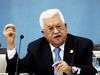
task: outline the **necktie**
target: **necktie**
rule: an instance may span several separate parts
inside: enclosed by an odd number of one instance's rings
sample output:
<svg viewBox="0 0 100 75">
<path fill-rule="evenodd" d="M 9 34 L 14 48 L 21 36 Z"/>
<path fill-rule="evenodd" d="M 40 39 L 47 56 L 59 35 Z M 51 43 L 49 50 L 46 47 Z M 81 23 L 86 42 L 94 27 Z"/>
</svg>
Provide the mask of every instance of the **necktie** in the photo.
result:
<svg viewBox="0 0 100 75">
<path fill-rule="evenodd" d="M 60 56 L 59 55 L 61 49 L 58 47 L 54 49 L 55 53 L 55 58 L 54 63 L 58 61 L 62 61 Z M 55 73 L 55 67 L 54 69 L 54 75 L 57 75 L 57 73 Z M 60 74 L 60 75 L 64 75 L 62 74 L 64 73 Z"/>
</svg>

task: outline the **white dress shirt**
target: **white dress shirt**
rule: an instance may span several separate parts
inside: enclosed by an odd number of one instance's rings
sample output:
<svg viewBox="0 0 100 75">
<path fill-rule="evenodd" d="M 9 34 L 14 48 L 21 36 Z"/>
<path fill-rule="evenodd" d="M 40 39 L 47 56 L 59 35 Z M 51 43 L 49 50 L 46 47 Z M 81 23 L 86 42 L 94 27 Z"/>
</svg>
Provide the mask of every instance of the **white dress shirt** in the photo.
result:
<svg viewBox="0 0 100 75">
<path fill-rule="evenodd" d="M 7 52 L 8 58 L 9 60 L 13 58 L 16 53 L 16 49 L 15 48 L 12 50 L 8 50 L 7 48 Z"/>
</svg>

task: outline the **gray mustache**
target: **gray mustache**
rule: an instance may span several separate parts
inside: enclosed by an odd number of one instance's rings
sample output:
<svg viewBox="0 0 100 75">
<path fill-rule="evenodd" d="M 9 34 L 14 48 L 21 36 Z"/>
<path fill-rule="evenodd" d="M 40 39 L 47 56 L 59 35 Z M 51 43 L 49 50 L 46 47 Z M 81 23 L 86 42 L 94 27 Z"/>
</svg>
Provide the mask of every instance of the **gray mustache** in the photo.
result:
<svg viewBox="0 0 100 75">
<path fill-rule="evenodd" d="M 59 32 L 58 34 L 54 34 L 53 37 L 54 38 L 62 36 L 61 35 Z"/>
</svg>

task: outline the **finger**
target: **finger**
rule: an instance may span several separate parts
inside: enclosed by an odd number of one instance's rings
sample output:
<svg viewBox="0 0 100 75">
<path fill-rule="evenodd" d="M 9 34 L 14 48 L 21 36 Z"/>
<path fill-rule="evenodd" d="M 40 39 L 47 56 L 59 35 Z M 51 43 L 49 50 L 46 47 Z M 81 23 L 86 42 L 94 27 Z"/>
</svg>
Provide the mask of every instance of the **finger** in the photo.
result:
<svg viewBox="0 0 100 75">
<path fill-rule="evenodd" d="M 58 64 L 62 63 L 62 61 L 58 61 L 52 65 L 53 67 L 58 65 Z"/>
<path fill-rule="evenodd" d="M 6 33 L 10 31 L 15 32 L 15 27 L 13 27 L 13 29 L 8 28 L 8 29 L 5 27 L 6 28 L 3 32 L 4 35 L 9 33 Z"/>
<path fill-rule="evenodd" d="M 14 30 L 15 32 L 15 26 L 11 24 L 9 24 L 5 26 L 4 30 L 5 32 L 8 28 L 12 27 Z"/>
<path fill-rule="evenodd" d="M 70 66 L 65 64 L 63 64 L 63 66 L 59 68 L 58 74 L 61 74 L 63 72 L 68 73 L 70 69 Z"/>
<path fill-rule="evenodd" d="M 15 32 L 11 29 L 7 29 L 7 30 L 2 33 L 4 34 L 12 33 Z"/>
<path fill-rule="evenodd" d="M 15 26 L 12 27 L 12 28 L 15 33 Z"/>
<path fill-rule="evenodd" d="M 55 72 L 59 71 L 59 69 L 64 65 L 62 64 L 63 63 L 59 64 L 56 68 Z"/>
<path fill-rule="evenodd" d="M 68 64 L 67 66 L 65 62 L 62 62 L 61 66 L 60 64 L 59 67 L 58 74 L 62 74 L 60 73 L 67 71 L 65 70 L 69 69 Z"/>
<path fill-rule="evenodd" d="M 10 31 L 14 32 L 13 29 L 8 29 L 4 32 L 9 32 Z"/>
<path fill-rule="evenodd" d="M 58 71 L 58 74 L 62 74 L 60 73 L 64 72 L 64 68 L 65 67 L 61 66 Z"/>
<path fill-rule="evenodd" d="M 15 35 L 15 32 L 11 31 L 9 31 L 3 34 L 6 36 L 11 35 L 9 36 L 14 35 Z"/>
</svg>

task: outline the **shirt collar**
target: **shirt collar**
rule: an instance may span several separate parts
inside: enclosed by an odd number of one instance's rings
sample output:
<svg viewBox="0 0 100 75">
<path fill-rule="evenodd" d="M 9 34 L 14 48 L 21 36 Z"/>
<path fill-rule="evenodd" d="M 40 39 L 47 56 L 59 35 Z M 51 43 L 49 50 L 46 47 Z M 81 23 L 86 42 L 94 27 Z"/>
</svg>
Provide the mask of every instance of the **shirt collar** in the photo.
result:
<svg viewBox="0 0 100 75">
<path fill-rule="evenodd" d="M 58 47 L 62 50 L 60 51 L 64 51 L 64 47 L 65 43 L 60 46 Z M 56 47 L 52 46 L 49 42 L 52 53 L 53 52 L 55 48 Z"/>
</svg>

